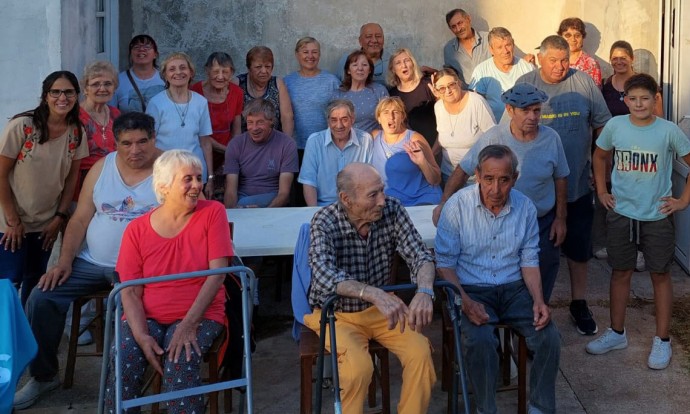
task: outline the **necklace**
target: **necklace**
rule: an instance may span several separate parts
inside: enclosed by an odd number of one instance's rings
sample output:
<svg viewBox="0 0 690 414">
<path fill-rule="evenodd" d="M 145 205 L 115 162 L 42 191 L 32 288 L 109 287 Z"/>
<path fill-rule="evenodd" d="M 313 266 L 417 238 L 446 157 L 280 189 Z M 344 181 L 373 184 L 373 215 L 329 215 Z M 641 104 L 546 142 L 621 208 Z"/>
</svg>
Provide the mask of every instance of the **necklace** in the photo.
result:
<svg viewBox="0 0 690 414">
<path fill-rule="evenodd" d="M 452 121 L 453 115 L 452 116 L 449 112 L 449 124 L 451 128 L 451 132 L 450 136 L 454 138 L 454 134 L 457 124 L 460 114 L 455 115 L 455 120 L 454 122 Z"/>
<path fill-rule="evenodd" d="M 93 111 L 88 111 L 92 119 L 97 126 L 100 127 L 102 139 L 104 144 L 106 143 L 106 129 L 108 125 L 109 121 L 109 109 L 106 105 L 105 110 L 105 112 L 103 122 L 99 122 L 99 121 L 96 116 L 97 112 Z"/>
<path fill-rule="evenodd" d="M 187 90 L 187 101 L 179 106 L 173 98 L 169 90 L 166 92 L 173 103 L 181 122 L 180 126 L 183 127 L 185 126 L 185 121 L 189 108 L 188 104 L 191 99 L 191 93 Z"/>
</svg>

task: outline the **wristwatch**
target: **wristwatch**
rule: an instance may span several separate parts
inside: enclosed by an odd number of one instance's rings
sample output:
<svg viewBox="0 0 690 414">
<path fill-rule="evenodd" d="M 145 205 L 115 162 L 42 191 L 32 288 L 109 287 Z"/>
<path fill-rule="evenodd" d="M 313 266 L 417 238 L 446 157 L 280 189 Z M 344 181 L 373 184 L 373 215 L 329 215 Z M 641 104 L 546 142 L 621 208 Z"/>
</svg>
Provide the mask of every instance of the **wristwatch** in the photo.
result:
<svg viewBox="0 0 690 414">
<path fill-rule="evenodd" d="M 433 289 L 419 287 L 418 289 L 417 287 L 416 293 L 424 293 L 430 295 L 433 302 L 435 299 L 435 294 Z"/>
</svg>

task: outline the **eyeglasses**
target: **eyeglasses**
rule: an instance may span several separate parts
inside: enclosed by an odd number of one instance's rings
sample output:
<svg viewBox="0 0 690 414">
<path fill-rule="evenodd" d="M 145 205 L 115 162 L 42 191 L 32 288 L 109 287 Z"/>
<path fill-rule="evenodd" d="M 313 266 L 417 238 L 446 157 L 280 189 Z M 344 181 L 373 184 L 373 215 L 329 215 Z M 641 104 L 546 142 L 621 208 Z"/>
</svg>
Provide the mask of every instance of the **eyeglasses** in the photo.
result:
<svg viewBox="0 0 690 414">
<path fill-rule="evenodd" d="M 101 88 L 109 89 L 114 86 L 114 83 L 110 81 L 106 81 L 104 82 L 100 82 L 89 84 L 88 87 L 97 90 Z"/>
<path fill-rule="evenodd" d="M 154 48 L 153 47 L 151 44 L 138 44 L 133 46 L 132 45 L 132 50 L 135 50 L 148 51 Z"/>
<path fill-rule="evenodd" d="M 583 37 L 581 33 L 577 33 L 573 34 L 569 33 L 564 33 L 563 36 L 566 40 L 567 39 L 573 38 L 577 40 L 581 40 Z"/>
<path fill-rule="evenodd" d="M 53 98 L 58 98 L 61 96 L 60 95 L 64 94 L 66 98 L 70 99 L 76 97 L 77 93 L 75 89 L 50 89 L 48 92 L 49 96 Z"/>
<path fill-rule="evenodd" d="M 439 93 L 444 94 L 449 90 L 454 89 L 458 84 L 457 80 L 446 85 L 437 87 L 436 89 Z"/>
</svg>

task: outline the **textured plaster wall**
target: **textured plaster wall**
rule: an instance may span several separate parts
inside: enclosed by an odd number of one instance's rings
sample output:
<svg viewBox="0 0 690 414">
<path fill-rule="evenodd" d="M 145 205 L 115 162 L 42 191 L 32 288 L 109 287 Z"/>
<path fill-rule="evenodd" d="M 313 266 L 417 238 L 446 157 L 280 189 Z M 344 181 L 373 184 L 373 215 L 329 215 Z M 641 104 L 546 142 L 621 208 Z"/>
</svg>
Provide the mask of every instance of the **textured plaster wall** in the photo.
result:
<svg viewBox="0 0 690 414">
<path fill-rule="evenodd" d="M 11 1 L 3 3 L 0 15 L 0 48 L 3 57 L 0 61 L 0 73 L 5 81 L 0 83 L 0 128 L 4 127 L 8 118 L 16 113 L 35 107 L 39 100 L 42 81 L 47 74 L 60 67 L 60 33 L 61 27 L 59 2 L 51 0 L 37 0 L 28 2 Z"/>
<path fill-rule="evenodd" d="M 442 47 L 452 35 L 448 29 L 444 17 L 446 12 L 457 7 L 465 8 L 473 17 L 473 27 L 486 31 L 495 26 L 503 26 L 511 30 L 519 50 L 532 53 L 546 35 L 554 34 L 560 21 L 565 17 L 578 16 L 586 22 L 588 31 L 584 49 L 605 63 L 608 59 L 610 44 L 619 39 L 629 40 L 635 49 L 640 49 L 638 63 L 656 73 L 660 55 L 659 51 L 661 23 L 659 0 L 477 0 L 473 1 L 363 0 L 338 1 L 334 0 L 272 0 L 258 1 L 236 0 L 132 0 L 132 33 L 149 33 L 157 40 L 162 57 L 174 50 L 187 51 L 200 67 L 210 52 L 218 50 L 231 53 L 239 73 L 245 71 L 245 54 L 252 46 L 262 44 L 273 49 L 276 62 L 275 74 L 284 75 L 298 68 L 293 55 L 295 42 L 302 36 L 310 35 L 318 39 L 322 46 L 321 68 L 332 70 L 341 54 L 358 47 L 357 38 L 360 25 L 371 21 L 378 22 L 383 26 L 386 38 L 386 49 L 391 50 L 404 46 L 411 48 L 420 63 L 438 67 L 443 63 Z M 121 39 L 125 47 L 129 39 Z M 197 79 L 204 76 L 199 69 Z"/>
</svg>

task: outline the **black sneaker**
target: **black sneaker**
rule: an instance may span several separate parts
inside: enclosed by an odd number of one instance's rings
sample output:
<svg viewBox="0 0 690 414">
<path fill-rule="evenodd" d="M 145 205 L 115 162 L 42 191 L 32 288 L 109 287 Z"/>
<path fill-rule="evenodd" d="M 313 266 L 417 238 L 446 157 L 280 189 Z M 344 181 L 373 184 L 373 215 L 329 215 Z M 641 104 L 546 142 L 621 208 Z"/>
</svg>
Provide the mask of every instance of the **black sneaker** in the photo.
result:
<svg viewBox="0 0 690 414">
<path fill-rule="evenodd" d="M 591 311 L 589 309 L 585 300 L 573 300 L 570 305 L 570 314 L 572 319 L 576 325 L 578 332 L 583 335 L 595 335 L 598 331 L 598 327 L 595 321 L 593 320 Z"/>
</svg>

